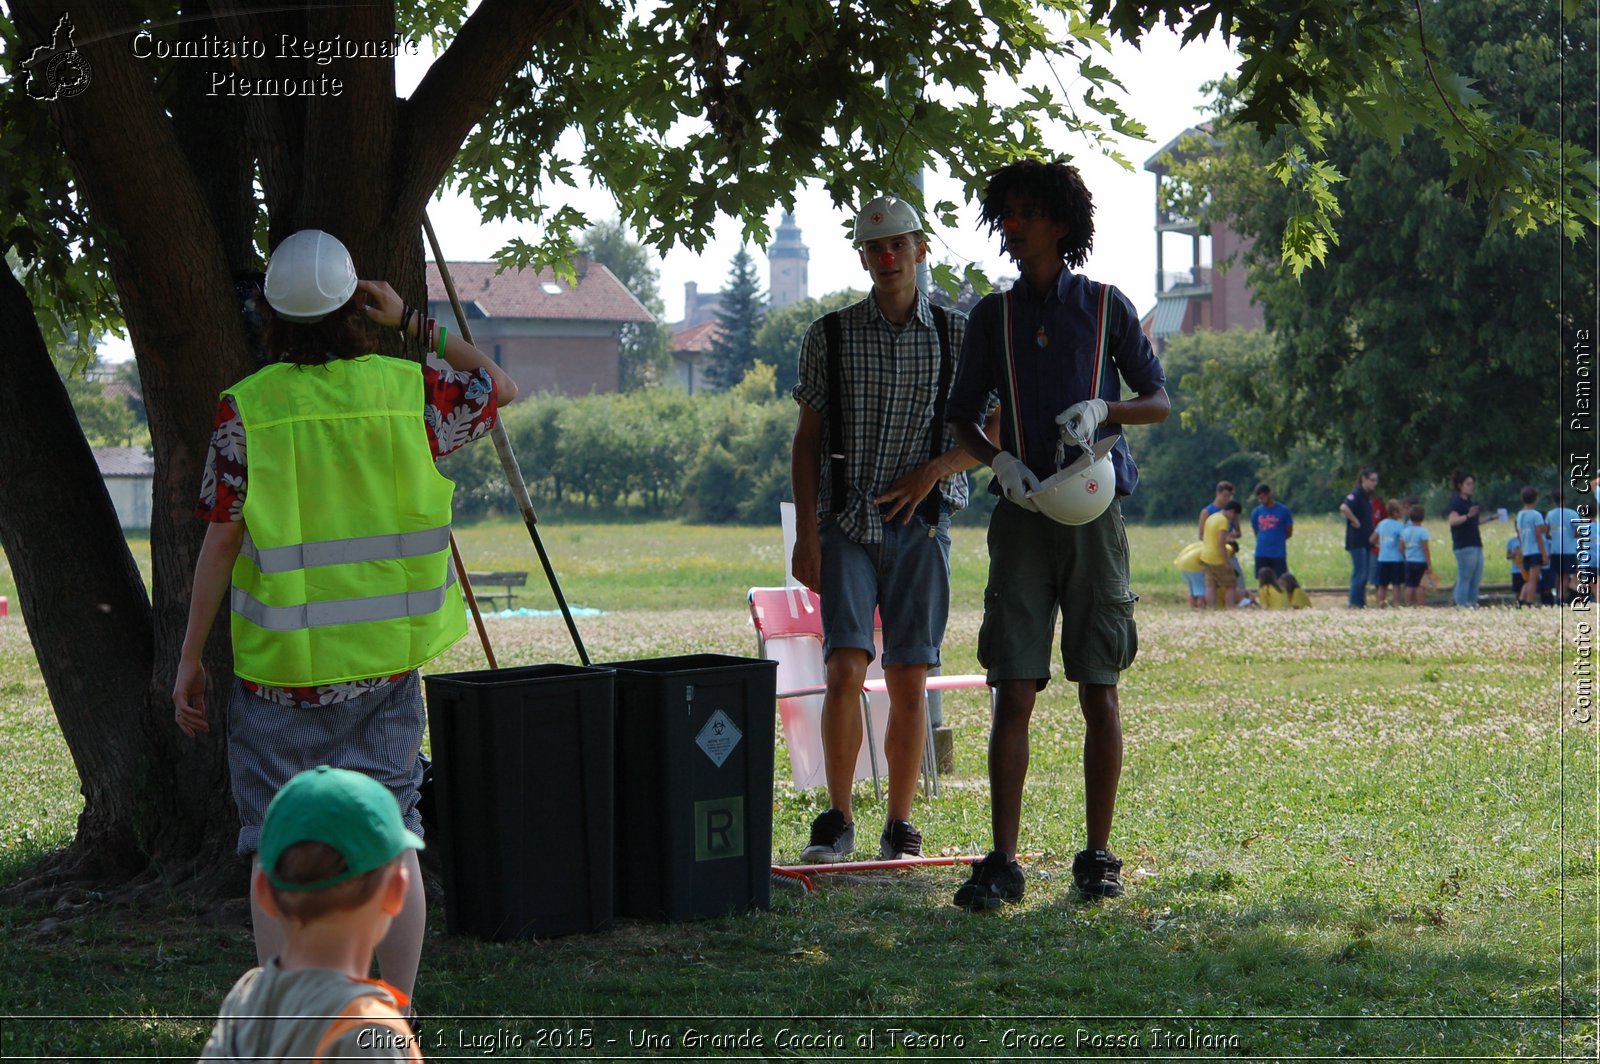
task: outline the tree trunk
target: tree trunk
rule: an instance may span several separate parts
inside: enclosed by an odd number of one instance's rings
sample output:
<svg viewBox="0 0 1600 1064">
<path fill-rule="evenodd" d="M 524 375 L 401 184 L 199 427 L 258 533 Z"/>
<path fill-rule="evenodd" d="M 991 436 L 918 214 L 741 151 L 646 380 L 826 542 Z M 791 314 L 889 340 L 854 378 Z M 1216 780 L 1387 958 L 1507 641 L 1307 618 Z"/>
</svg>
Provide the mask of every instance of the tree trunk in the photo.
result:
<svg viewBox="0 0 1600 1064">
<path fill-rule="evenodd" d="M 206 647 L 213 729 L 209 739 L 189 741 L 175 728 L 170 693 L 187 614 L 189 586 L 204 528 L 192 515 L 218 391 L 249 371 L 228 261 L 210 203 L 145 72 L 135 67 L 114 12 L 90 5 L 75 13 L 79 46 L 93 70 L 93 84 L 82 96 L 57 104 L 56 118 L 81 198 L 94 218 L 117 233 L 107 252 L 139 368 L 156 460 L 152 521 L 152 598 L 140 594 L 144 626 L 138 638 L 107 642 L 82 663 L 67 652 L 79 627 L 71 586 L 81 572 L 64 563 L 18 574 L 19 596 L 37 604 L 29 618 L 39 660 L 86 792 L 104 788 L 116 825 L 153 864 L 156 874 L 184 879 L 199 872 L 206 888 L 223 883 L 242 886 L 232 849 L 238 825 L 227 781 L 225 712 L 231 680 L 225 625 Z M 74 559 L 127 556 L 119 526 L 111 515 L 86 529 L 87 543 L 73 542 L 81 519 L 59 515 L 30 524 L 11 552 L 48 554 L 64 542 Z M 109 707 L 80 707 L 49 678 L 54 670 L 79 668 L 113 677 L 122 699 L 110 721 L 100 720 Z M 55 442 L 71 419 L 26 414 L 7 425 L 25 438 Z M 17 20 L 37 35 L 56 14 L 48 5 L 18 3 Z M 87 450 L 80 473 L 106 496 Z M 93 728 L 75 742 L 73 720 L 90 711 Z M 79 834 L 78 850 L 100 844 Z"/>
<path fill-rule="evenodd" d="M 26 292 L 9 270 L 0 271 L 0 361 L 7 384 L 0 392 L 0 469 L 0 540 L 15 576 L 20 609 L 67 744 L 79 771 L 85 803 L 73 848 L 39 872 L 54 881 L 128 878 L 146 864 L 135 834 L 132 802 L 142 746 L 139 724 L 149 685 L 152 638 L 150 603 L 109 496 L 43 338 Z M 16 894 L 24 897 L 35 884 L 24 880 Z"/>
</svg>

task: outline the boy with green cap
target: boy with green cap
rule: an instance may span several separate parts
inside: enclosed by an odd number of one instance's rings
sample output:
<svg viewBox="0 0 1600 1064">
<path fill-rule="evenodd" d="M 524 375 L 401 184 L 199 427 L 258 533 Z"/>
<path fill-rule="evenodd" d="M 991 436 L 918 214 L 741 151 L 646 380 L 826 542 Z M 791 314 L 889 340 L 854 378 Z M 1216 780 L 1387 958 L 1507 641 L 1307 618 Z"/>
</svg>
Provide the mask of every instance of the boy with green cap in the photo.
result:
<svg viewBox="0 0 1600 1064">
<path fill-rule="evenodd" d="M 361 773 L 321 765 L 291 778 L 268 806 L 260 834 L 259 862 L 251 886 L 259 907 L 282 923 L 287 940 L 280 954 L 244 974 L 230 991 L 200 1059 L 345 1059 L 421 1061 L 419 1042 L 405 1015 L 410 1000 L 399 989 L 369 976 L 375 949 L 406 902 L 409 872 L 401 858 L 409 850 L 424 848 L 422 839 L 404 827 L 398 803 L 384 785 Z"/>
</svg>

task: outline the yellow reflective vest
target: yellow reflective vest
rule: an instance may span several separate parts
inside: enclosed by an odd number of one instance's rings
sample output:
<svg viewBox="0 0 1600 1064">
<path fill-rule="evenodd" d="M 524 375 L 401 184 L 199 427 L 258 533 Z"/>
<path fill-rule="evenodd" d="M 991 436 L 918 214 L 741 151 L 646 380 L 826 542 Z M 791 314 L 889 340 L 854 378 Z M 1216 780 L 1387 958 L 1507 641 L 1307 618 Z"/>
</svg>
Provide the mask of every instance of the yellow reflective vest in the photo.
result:
<svg viewBox="0 0 1600 1064">
<path fill-rule="evenodd" d="M 281 687 L 313 686 L 398 674 L 422 665 L 453 645 L 466 631 L 464 606 L 451 564 L 449 544 L 453 483 L 436 469 L 426 436 L 421 366 L 403 359 L 374 355 L 317 366 L 271 364 L 224 393 L 233 397 L 245 430 L 249 481 L 243 511 L 246 535 L 232 574 L 231 624 L 236 674 L 244 679 Z"/>
</svg>

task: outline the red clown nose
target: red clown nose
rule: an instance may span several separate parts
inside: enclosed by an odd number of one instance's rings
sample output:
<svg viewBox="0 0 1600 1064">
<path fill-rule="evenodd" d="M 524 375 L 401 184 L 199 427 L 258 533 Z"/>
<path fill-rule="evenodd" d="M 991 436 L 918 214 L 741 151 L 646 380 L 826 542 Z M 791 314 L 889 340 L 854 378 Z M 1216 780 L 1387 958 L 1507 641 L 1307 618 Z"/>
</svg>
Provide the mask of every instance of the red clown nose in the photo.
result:
<svg viewBox="0 0 1600 1064">
<path fill-rule="evenodd" d="M 1013 216 L 1008 216 L 1002 220 L 1001 226 L 1004 231 L 1009 232 L 1013 232 L 1020 228 L 1021 223 L 1019 219 Z"/>
<path fill-rule="evenodd" d="M 880 265 L 885 268 L 893 267 L 897 261 L 896 255 L 892 252 L 884 252 L 880 257 Z"/>
</svg>

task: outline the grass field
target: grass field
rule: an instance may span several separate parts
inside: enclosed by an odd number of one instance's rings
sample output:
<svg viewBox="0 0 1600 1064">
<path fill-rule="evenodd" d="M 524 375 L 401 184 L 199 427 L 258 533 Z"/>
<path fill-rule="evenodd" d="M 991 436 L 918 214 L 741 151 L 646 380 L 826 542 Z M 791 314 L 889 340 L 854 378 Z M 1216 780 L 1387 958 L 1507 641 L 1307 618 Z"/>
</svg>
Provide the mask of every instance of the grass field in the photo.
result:
<svg viewBox="0 0 1600 1064">
<path fill-rule="evenodd" d="M 1083 832 L 1078 715 L 1059 681 L 1040 698 L 1022 832 L 1029 878 L 1025 901 L 996 915 L 968 915 L 948 903 L 963 874 L 951 867 L 820 879 L 815 895 L 775 891 L 772 911 L 686 924 L 623 922 L 606 933 L 501 945 L 449 937 L 436 905 L 418 995 L 431 1058 L 824 1059 L 901 1056 L 954 1060 L 1189 1056 L 1210 1059 L 1594 1057 L 1596 1026 L 1596 736 L 1563 684 L 1586 645 L 1582 614 L 1554 610 L 1189 612 L 1170 561 L 1190 529 L 1132 529 L 1142 649 L 1122 685 L 1127 755 L 1113 844 L 1127 863 L 1128 897 L 1095 907 L 1070 898 L 1070 861 Z M 180 902 L 133 911 L 0 909 L 9 962 L 0 971 L 0 1055 L 73 1060 L 194 1055 L 222 994 L 253 957 L 242 900 L 203 910 Z M 747 654 L 754 648 L 742 590 L 780 579 L 776 532 L 663 526 L 550 526 L 544 534 L 571 601 L 607 611 L 579 622 L 595 660 L 707 651 Z M 0 798 L 0 884 L 12 881 L 27 861 L 69 839 L 81 800 L 21 624 L 0 621 L 0 732 L 12 778 Z M 915 817 L 932 852 L 981 853 L 988 841 L 984 698 L 962 692 L 944 700 L 958 758 L 940 799 L 918 801 Z M 982 537 L 963 533 L 956 541 L 956 604 L 946 648 L 946 671 L 973 671 L 983 570 Z M 559 618 L 493 617 L 487 622 L 503 665 L 574 659 Z M 474 567 L 538 569 L 520 524 L 462 529 L 462 549 Z M 792 790 L 780 739 L 774 805 L 776 856 L 797 854 L 819 797 Z M 1345 559 L 1327 524 L 1330 549 L 1297 535 L 1290 554 L 1310 584 L 1338 585 Z M 481 651 L 465 640 L 435 670 L 479 668 Z M 856 808 L 870 838 L 884 813 L 863 783 Z M 725 1038 L 694 1046 L 689 1030 Z"/>
<path fill-rule="evenodd" d="M 690 608 L 741 595 L 747 587 L 782 583 L 783 576 L 782 540 L 778 528 L 691 526 L 677 522 L 586 524 L 540 522 L 540 533 L 569 603 L 608 610 Z M 456 534 L 466 565 L 473 570 L 524 570 L 530 573 L 526 606 L 551 610 L 555 606 L 526 527 L 518 520 L 498 520 L 458 528 Z M 1147 604 L 1184 603 L 1186 591 L 1172 560 L 1196 536 L 1194 524 L 1129 524 L 1133 587 Z M 1333 518 L 1301 517 L 1289 547 L 1290 566 L 1305 587 L 1347 587 L 1350 572 L 1341 523 Z M 958 526 L 952 534 L 952 601 L 980 602 L 988 568 L 983 527 Z M 1486 585 L 1507 584 L 1510 573 L 1504 560 L 1505 525 L 1485 525 Z M 1433 521 L 1433 560 L 1441 586 L 1448 588 L 1456 576 L 1447 526 Z M 151 568 L 148 537 L 135 533 L 129 542 L 147 582 Z M 0 595 L 11 596 L 13 613 L 17 612 L 14 581 L 8 563 L 0 556 Z M 1246 530 L 1241 558 L 1253 587 L 1252 535 Z M 1432 601 L 1447 602 L 1448 593 L 1435 593 Z"/>
</svg>

